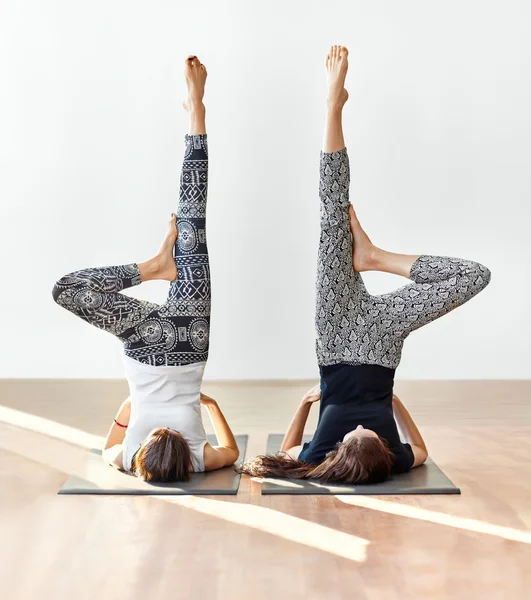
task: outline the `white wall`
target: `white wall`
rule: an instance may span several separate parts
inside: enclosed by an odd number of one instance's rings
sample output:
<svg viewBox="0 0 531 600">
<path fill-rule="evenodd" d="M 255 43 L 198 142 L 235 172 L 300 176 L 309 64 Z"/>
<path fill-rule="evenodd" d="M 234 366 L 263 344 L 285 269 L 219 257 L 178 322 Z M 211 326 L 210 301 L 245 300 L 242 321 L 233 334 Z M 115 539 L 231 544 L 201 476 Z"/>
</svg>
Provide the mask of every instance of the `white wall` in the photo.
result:
<svg viewBox="0 0 531 600">
<path fill-rule="evenodd" d="M 351 50 L 350 99 L 344 122 L 353 173 L 352 195 L 361 220 L 375 242 L 395 251 L 457 255 L 477 260 L 492 268 L 492 283 L 478 299 L 408 338 L 398 378 L 530 378 L 530 305 L 531 5 L 523 1 L 448 0 L 285 2 L 98 0 L 2 0 L 0 7 L 0 215 L 2 331 L 0 377 L 122 377 L 118 344 L 111 336 L 86 325 L 53 303 L 50 292 L 56 278 L 83 266 L 141 261 L 158 248 L 170 212 L 174 210 L 186 116 L 180 107 L 183 91 L 181 62 L 188 53 L 198 54 L 209 68 L 207 101 L 211 159 L 208 232 L 213 275 L 214 301 L 209 378 L 304 378 L 315 376 L 313 319 L 314 273 L 318 231 L 318 158 L 323 120 L 324 58 L 330 43 L 346 44 Z M 396 278 L 372 273 L 367 279 L 370 291 L 383 292 L 403 283 Z M 133 294 L 156 301 L 164 299 L 166 284 L 155 282 L 135 289 Z"/>
</svg>

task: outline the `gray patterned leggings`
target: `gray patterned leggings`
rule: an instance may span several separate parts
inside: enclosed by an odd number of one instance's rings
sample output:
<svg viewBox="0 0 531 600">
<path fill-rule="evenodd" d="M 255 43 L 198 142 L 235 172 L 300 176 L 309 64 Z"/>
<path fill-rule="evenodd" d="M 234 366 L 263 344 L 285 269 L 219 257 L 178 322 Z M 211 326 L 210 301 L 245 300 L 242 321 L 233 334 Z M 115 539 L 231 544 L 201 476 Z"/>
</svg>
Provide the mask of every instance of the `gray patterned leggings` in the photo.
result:
<svg viewBox="0 0 531 600">
<path fill-rule="evenodd" d="M 63 277 L 53 287 L 53 297 L 58 304 L 87 322 L 116 336 L 123 342 L 125 355 L 146 364 L 174 366 L 206 361 L 208 354 L 211 299 L 210 272 L 205 230 L 208 178 L 208 151 L 206 134 L 185 137 L 185 153 L 180 182 L 180 194 L 177 215 L 178 238 L 174 252 L 178 273 L 177 279 L 170 284 L 167 301 L 161 305 L 133 298 L 119 292 L 142 282 L 137 264 L 82 269 Z"/>
<path fill-rule="evenodd" d="M 411 283 L 393 292 L 380 295 L 370 295 L 366 289 L 360 274 L 354 271 L 352 262 L 353 248 L 348 211 L 350 175 L 347 150 L 331 153 L 321 153 L 320 172 L 320 196 L 321 228 L 318 258 L 316 306 L 317 358 L 320 366 L 342 363 L 355 364 L 375 364 L 395 369 L 400 361 L 404 340 L 411 332 L 429 323 L 468 301 L 487 286 L 490 280 L 490 270 L 478 263 L 461 259 L 423 255 L 413 263 L 410 275 Z"/>
</svg>

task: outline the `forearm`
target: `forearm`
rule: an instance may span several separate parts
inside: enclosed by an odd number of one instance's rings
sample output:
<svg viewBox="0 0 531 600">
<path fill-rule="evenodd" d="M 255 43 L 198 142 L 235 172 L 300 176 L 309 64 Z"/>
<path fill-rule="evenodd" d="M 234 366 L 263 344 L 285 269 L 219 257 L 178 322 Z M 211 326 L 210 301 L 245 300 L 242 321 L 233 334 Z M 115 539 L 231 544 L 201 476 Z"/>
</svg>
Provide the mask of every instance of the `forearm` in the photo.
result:
<svg viewBox="0 0 531 600">
<path fill-rule="evenodd" d="M 405 441 L 411 445 L 422 449 L 427 452 L 426 446 L 421 434 L 409 412 L 398 397 L 393 396 L 393 409 L 396 422 L 405 439 Z"/>
<path fill-rule="evenodd" d="M 312 403 L 307 401 L 303 398 L 289 426 L 282 443 L 281 447 L 281 451 L 285 452 L 294 447 L 301 445 L 305 427 L 311 409 Z"/>
<path fill-rule="evenodd" d="M 207 406 L 209 414 L 219 445 L 232 449 L 238 450 L 237 443 L 231 429 L 222 412 L 217 402 L 214 401 Z"/>
<path fill-rule="evenodd" d="M 127 398 L 121 405 L 109 430 L 104 443 L 104 450 L 105 450 L 111 447 L 122 443 L 125 436 L 126 429 L 129 423 L 131 406 L 130 398 Z"/>
</svg>

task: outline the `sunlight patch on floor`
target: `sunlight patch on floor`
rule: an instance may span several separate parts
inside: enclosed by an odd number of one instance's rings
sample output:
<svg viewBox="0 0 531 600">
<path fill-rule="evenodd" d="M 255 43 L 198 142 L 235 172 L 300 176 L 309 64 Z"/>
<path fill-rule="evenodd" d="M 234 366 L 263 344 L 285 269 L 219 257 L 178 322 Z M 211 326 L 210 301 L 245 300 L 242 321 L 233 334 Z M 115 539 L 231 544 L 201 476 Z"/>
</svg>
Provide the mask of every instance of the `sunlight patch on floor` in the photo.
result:
<svg viewBox="0 0 531 600">
<path fill-rule="evenodd" d="M 195 496 L 173 497 L 154 496 L 155 498 L 169 502 L 240 525 L 253 528 L 282 538 L 286 540 L 333 554 L 339 557 L 362 563 L 366 560 L 368 540 L 321 525 L 316 523 L 271 509 L 255 505 L 215 500 Z"/>
<path fill-rule="evenodd" d="M 531 544 L 531 532 L 493 524 L 470 518 L 456 516 L 418 507 L 366 496 L 335 496 L 335 498 L 346 504 L 404 517 L 416 519 L 472 532 L 496 536 L 509 540 L 527 544 Z"/>
<path fill-rule="evenodd" d="M 13 409 L 8 407 L 0 406 L 0 421 L 10 425 L 31 431 L 85 448 L 102 448 L 104 439 L 103 437 L 88 433 L 73 427 L 61 424 L 54 421 Z"/>
</svg>

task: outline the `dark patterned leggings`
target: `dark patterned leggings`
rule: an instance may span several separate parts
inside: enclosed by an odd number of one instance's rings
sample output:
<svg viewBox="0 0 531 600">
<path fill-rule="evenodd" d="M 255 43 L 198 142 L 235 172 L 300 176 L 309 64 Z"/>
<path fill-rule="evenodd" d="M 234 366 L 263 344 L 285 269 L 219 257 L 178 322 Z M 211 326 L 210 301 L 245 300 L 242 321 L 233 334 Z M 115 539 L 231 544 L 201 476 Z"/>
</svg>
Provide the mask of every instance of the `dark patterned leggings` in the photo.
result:
<svg viewBox="0 0 531 600">
<path fill-rule="evenodd" d="M 412 266 L 410 276 L 413 282 L 391 293 L 371 296 L 366 289 L 360 274 L 353 270 L 353 245 L 348 211 L 350 175 L 347 151 L 344 149 L 338 152 L 321 154 L 320 171 L 320 194 L 321 228 L 318 258 L 316 307 L 317 356 L 319 365 L 344 364 L 376 364 L 395 369 L 399 364 L 404 340 L 414 330 L 429 323 L 468 301 L 487 286 L 490 280 L 490 270 L 478 263 L 462 259 L 422 255 Z"/>
<path fill-rule="evenodd" d="M 177 215 L 178 238 L 174 253 L 178 274 L 177 279 L 170 284 L 167 301 L 162 305 L 135 299 L 120 293 L 124 289 L 140 284 L 141 280 L 137 264 L 84 269 L 64 276 L 53 287 L 53 297 L 58 304 L 94 326 L 114 334 L 123 342 L 126 355 L 143 363 L 170 366 L 206 361 L 208 354 L 211 299 L 210 273 L 205 231 L 208 178 L 208 152 L 206 135 L 194 135 L 185 137 L 185 153 L 180 182 L 180 194 Z"/>
</svg>

